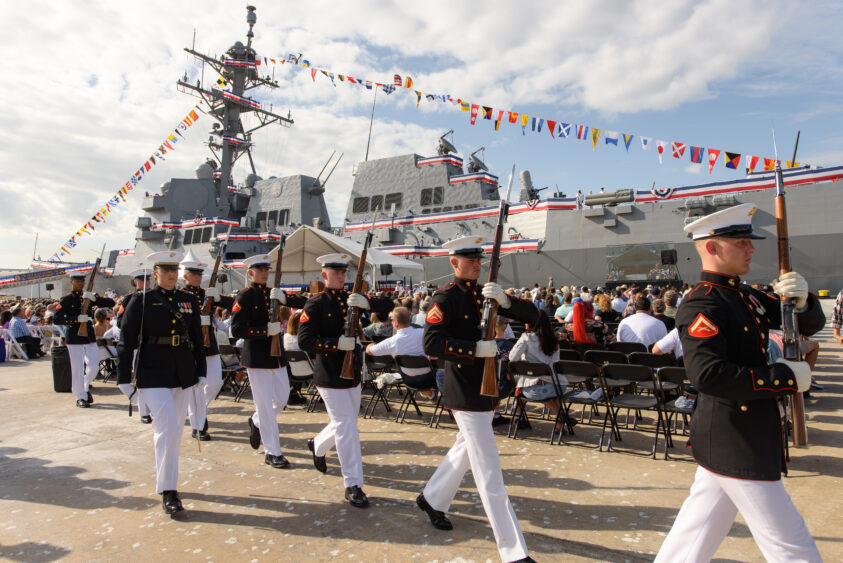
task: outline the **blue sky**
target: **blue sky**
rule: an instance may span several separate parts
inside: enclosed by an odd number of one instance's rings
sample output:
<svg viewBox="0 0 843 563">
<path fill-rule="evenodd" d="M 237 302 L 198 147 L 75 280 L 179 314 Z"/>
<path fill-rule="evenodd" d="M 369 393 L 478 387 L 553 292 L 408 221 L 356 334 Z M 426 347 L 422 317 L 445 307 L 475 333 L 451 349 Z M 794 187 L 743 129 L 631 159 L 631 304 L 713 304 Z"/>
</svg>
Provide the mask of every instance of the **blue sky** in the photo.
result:
<svg viewBox="0 0 843 563">
<path fill-rule="evenodd" d="M 300 52 L 316 67 L 371 80 L 390 82 L 394 73 L 412 76 L 419 90 L 531 115 L 636 134 L 628 153 L 620 147 L 573 140 L 556 140 L 504 122 L 496 133 L 488 120 L 469 125 L 469 115 L 452 105 L 422 101 L 418 110 L 412 93 L 378 94 L 370 159 L 409 153 L 433 156 L 438 136 L 451 128 L 462 157 L 485 145 L 485 160 L 504 185 L 511 165 L 530 170 L 536 186 L 568 192 L 637 187 L 687 185 L 742 177 L 742 171 L 726 170 L 720 158 L 714 171 L 667 155 L 660 166 L 655 150 L 642 151 L 638 136 L 772 157 L 771 122 L 775 120 L 781 156 L 789 159 L 797 129 L 802 132 L 797 160 L 821 166 L 843 165 L 843 45 L 838 39 L 843 13 L 840 2 L 680 0 L 673 2 L 466 2 L 453 5 L 373 1 L 257 3 L 256 48 L 260 55 L 279 57 Z M 197 36 L 196 49 L 217 55 L 246 34 L 245 9 L 229 2 L 168 2 L 156 0 L 140 4 L 34 2 L 5 8 L 0 30 L 21 56 L 0 60 L 0 70 L 13 86 L 4 89 L 0 118 L 17 139 L 0 154 L 0 194 L 5 208 L 0 227 L 21 242 L 0 248 L 1 267 L 27 267 L 37 231 L 41 257 L 49 256 L 120 187 L 196 102 L 175 89 L 175 81 L 186 72 L 197 75 L 201 68 L 181 50 Z M 307 70 L 278 65 L 280 89 L 254 94 L 281 114 L 290 109 L 296 122 L 292 129 L 273 128 L 256 137 L 255 157 L 260 175 L 316 174 L 333 150 L 345 154 L 325 193 L 334 225 L 341 224 L 353 179 L 350 170 L 364 156 L 372 91 L 339 83 L 335 89 L 322 75 L 313 83 Z M 83 237 L 71 259 L 89 260 L 105 242 L 109 248 L 131 248 L 141 195 L 171 177 L 189 177 L 208 152 L 202 144 L 211 123 L 201 120 L 165 165 L 155 167 L 141 185 L 92 237 Z"/>
</svg>

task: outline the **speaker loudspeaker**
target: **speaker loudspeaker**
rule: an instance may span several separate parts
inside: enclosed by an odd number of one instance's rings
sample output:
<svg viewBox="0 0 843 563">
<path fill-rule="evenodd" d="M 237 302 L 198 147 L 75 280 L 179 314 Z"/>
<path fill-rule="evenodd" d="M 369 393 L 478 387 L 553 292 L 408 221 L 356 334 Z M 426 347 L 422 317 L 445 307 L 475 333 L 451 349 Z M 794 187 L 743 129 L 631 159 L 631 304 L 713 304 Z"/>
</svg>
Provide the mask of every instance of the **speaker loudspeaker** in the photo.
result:
<svg viewBox="0 0 843 563">
<path fill-rule="evenodd" d="M 662 265 L 675 265 L 677 262 L 677 253 L 675 249 L 665 250 L 661 251 L 661 261 Z"/>
</svg>

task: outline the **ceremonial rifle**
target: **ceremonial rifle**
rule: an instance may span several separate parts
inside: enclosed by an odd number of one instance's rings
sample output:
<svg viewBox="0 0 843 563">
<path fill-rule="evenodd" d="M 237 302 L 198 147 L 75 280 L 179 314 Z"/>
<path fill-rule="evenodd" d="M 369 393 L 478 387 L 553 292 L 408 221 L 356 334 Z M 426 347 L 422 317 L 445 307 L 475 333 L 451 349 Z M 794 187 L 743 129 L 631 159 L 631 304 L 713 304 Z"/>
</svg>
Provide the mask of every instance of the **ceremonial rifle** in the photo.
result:
<svg viewBox="0 0 843 563">
<path fill-rule="evenodd" d="M 274 271 L 273 287 L 277 288 L 280 286 L 283 252 L 287 235 L 281 235 L 277 251 L 275 273 Z M 276 334 L 271 337 L 271 342 L 270 355 L 274 357 L 281 357 L 281 334 Z M 280 305 L 277 300 L 273 300 L 271 307 L 271 322 L 280 322 Z"/>
<path fill-rule="evenodd" d="M 95 262 L 87 286 L 87 292 L 91 292 L 93 290 L 95 278 L 103 256 L 105 247 L 105 242 L 100 255 Z M 88 333 L 87 322 L 79 324 L 77 335 L 81 337 L 87 337 Z M 88 299 L 84 299 L 81 308 L 80 315 L 86 315 L 92 302 Z"/>
<path fill-rule="evenodd" d="M 775 169 L 776 187 L 775 208 L 779 269 L 779 276 L 791 271 L 788 228 L 783 176 L 781 166 L 778 157 L 774 125 L 773 136 L 775 156 Z M 781 298 L 781 327 L 783 335 L 783 340 L 782 352 L 784 359 L 791 361 L 802 361 L 797 318 L 794 300 L 789 298 Z M 798 391 L 790 397 L 793 446 L 808 446 L 807 429 L 805 421 L 804 398 L 802 393 Z M 795 162 L 799 136 L 798 132 L 792 162 Z"/>
<path fill-rule="evenodd" d="M 232 227 L 230 224 L 224 242 L 220 245 L 210 279 L 208 288 L 212 288 L 216 286 L 218 271 L 228 243 Z M 213 311 L 214 301 L 213 297 L 207 297 L 204 306 L 203 315 L 210 317 Z M 203 338 L 203 344 L 206 348 L 210 346 L 210 326 L 202 326 Z"/>
<path fill-rule="evenodd" d="M 506 198 L 501 198 L 489 271 L 488 283 L 497 282 L 500 263 L 500 252 L 502 241 L 504 225 L 509 211 L 509 205 L 508 201 L 511 191 L 515 168 L 514 163 L 509 178 Z M 497 368 L 497 362 L 495 357 L 486 357 L 480 389 L 480 395 L 497 398 L 499 394 Z M 498 308 L 498 302 L 494 299 L 487 298 L 484 302 L 480 328 L 484 340 L 494 340 L 495 336 Z"/>
<path fill-rule="evenodd" d="M 367 253 L 372 240 L 375 222 L 375 218 L 373 217 L 372 225 L 367 234 L 364 243 L 358 262 L 356 275 L 352 290 L 352 293 L 358 293 L 362 291 L 363 283 L 363 274 L 366 267 Z M 346 323 L 344 329 L 344 336 L 349 337 L 355 337 L 359 329 L 359 308 L 355 307 L 349 307 L 346 316 Z M 354 380 L 354 350 L 348 350 L 344 358 L 340 378 Z"/>
</svg>

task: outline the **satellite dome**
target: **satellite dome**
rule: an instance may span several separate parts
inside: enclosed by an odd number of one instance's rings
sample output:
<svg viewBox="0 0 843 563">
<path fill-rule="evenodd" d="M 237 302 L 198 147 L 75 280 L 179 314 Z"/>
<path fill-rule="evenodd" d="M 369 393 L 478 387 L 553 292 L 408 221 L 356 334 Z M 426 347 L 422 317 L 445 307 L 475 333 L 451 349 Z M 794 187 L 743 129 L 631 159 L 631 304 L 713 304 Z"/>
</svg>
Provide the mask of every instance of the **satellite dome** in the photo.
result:
<svg viewBox="0 0 843 563">
<path fill-rule="evenodd" d="M 245 180 L 245 185 L 250 188 L 254 186 L 256 182 L 261 180 L 260 176 L 257 175 L 252 173 L 247 176 Z"/>
<path fill-rule="evenodd" d="M 202 163 L 196 168 L 195 173 L 197 179 L 204 180 L 206 179 L 209 180 L 213 177 L 213 168 L 206 163 Z"/>
</svg>

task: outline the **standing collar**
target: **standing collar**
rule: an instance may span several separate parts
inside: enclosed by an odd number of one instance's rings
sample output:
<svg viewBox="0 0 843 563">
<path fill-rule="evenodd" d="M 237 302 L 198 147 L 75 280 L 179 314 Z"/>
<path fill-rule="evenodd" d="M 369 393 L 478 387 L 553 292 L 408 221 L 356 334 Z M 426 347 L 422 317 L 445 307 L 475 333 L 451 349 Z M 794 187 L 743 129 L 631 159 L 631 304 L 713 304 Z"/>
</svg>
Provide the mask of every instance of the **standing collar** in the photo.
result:
<svg viewBox="0 0 843 563">
<path fill-rule="evenodd" d="M 259 284 L 261 283 L 252 282 L 251 285 L 251 287 L 258 288 L 265 288 L 266 286 L 266 284 Z"/>
<path fill-rule="evenodd" d="M 708 282 L 736 289 L 741 283 L 740 277 L 735 276 L 731 276 L 707 270 L 702 270 L 700 277 L 700 281 L 704 282 Z"/>
<path fill-rule="evenodd" d="M 477 280 L 467 280 L 459 278 L 455 278 L 455 284 L 467 288 L 477 288 L 478 284 Z"/>
</svg>

